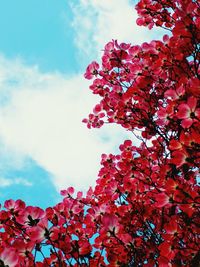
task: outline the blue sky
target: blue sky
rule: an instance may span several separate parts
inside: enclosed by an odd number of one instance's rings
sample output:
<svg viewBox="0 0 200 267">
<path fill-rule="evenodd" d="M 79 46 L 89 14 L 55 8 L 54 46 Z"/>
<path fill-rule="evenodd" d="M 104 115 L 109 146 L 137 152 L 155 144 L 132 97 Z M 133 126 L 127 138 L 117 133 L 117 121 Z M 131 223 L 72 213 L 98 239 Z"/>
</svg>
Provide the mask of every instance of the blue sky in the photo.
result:
<svg viewBox="0 0 200 267">
<path fill-rule="evenodd" d="M 57 0 L 59 1 L 53 0 L 50 1 L 46 0 L 41 1 L 39 0 L 32 0 L 28 1 L 24 0 L 14 1 L 7 0 L 9 1 L 1 1 L 0 18 L 0 24 L 1 40 L 0 49 L 9 58 L 15 58 L 16 55 L 21 57 L 30 64 L 35 64 L 39 65 L 41 70 L 48 71 L 57 70 L 70 73 L 74 71 L 78 71 L 73 41 L 73 31 L 69 24 L 72 19 L 72 14 L 68 5 L 69 1 Z"/>
<path fill-rule="evenodd" d="M 99 130 L 88 130 L 80 121 L 91 111 L 97 100 L 88 89 L 89 83 L 83 77 L 84 70 L 90 61 L 100 58 L 102 49 L 107 42 L 112 39 L 140 44 L 145 41 L 160 37 L 161 33 L 157 31 L 151 32 L 146 29 L 137 27 L 135 21 L 137 17 L 130 0 L 78 0 L 74 1 L 60 0 L 22 0 L 14 1 L 1 1 L 0 16 L 0 34 L 1 38 L 0 47 L 0 204 L 10 198 L 16 199 L 20 198 L 24 200 L 30 205 L 37 205 L 44 207 L 54 205 L 59 199 L 59 190 L 72 185 L 78 190 L 86 190 L 90 185 L 94 187 L 98 172 L 101 153 L 117 152 L 118 145 L 126 138 L 133 138 L 130 134 L 113 126 L 107 126 Z"/>
</svg>

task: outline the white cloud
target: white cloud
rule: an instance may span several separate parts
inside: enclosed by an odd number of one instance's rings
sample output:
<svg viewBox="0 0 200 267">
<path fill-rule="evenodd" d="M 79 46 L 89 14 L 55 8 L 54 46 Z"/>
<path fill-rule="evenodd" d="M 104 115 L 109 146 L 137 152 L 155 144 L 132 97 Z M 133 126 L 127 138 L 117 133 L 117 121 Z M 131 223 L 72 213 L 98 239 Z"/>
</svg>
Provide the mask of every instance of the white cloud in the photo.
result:
<svg viewBox="0 0 200 267">
<path fill-rule="evenodd" d="M 31 186 L 32 184 L 31 182 L 23 178 L 6 178 L 0 177 L 0 187 L 7 187 L 13 185 L 18 185 Z"/>
<path fill-rule="evenodd" d="M 9 154 L 14 153 L 10 160 L 20 162 L 19 158 L 21 157 L 23 162 L 27 157 L 31 158 L 53 175 L 52 181 L 58 189 L 65 188 L 72 185 L 79 189 L 87 189 L 89 185 L 94 185 L 100 165 L 100 155 L 105 152 L 113 151 L 120 142 L 122 142 L 126 133 L 113 126 L 95 130 L 88 130 L 81 120 L 91 111 L 96 99 L 88 89 L 88 82 L 83 79 L 82 75 L 69 78 L 57 73 L 42 74 L 36 67 L 28 67 L 18 61 L 17 62 L 9 61 L 4 58 L 0 58 L 0 66 L 2 62 L 6 62 L 4 72 L 1 72 L 2 80 L 1 88 L 7 88 L 9 97 L 2 107 L 0 107 L 0 136 L 4 146 L 4 153 L 8 150 Z M 8 82 L 13 80 L 14 76 L 17 89 L 13 90 L 9 89 Z"/>
<path fill-rule="evenodd" d="M 2 145 L 0 145 L 0 156 L 3 155 L 3 163 L 1 159 L 0 171 L 7 166 L 17 166 L 21 169 L 27 158 L 31 158 L 51 174 L 53 182 L 58 189 L 72 185 L 79 189 L 87 189 L 89 185 L 94 185 L 100 165 L 100 154 L 113 152 L 119 144 L 129 135 L 113 125 L 94 130 L 89 130 L 81 122 L 82 118 L 86 117 L 96 102 L 96 97 L 88 90 L 89 84 L 80 74 L 70 78 L 59 73 L 41 73 L 37 66 L 29 67 L 22 63 L 20 59 L 8 60 L 1 55 L 0 60 L 0 136 Z M 135 21 L 137 17 L 136 12 L 127 0 L 81 0 L 72 6 L 74 17 L 72 25 L 75 30 L 75 42 L 79 50 L 81 57 L 85 61 L 99 57 L 105 43 L 113 39 L 117 39 L 121 42 L 141 43 L 159 37 L 159 33 L 136 25 Z M 10 179 L 1 181 L 3 185 L 9 184 Z M 12 183 L 20 183 L 20 180 L 13 180 Z"/>
<path fill-rule="evenodd" d="M 100 54 L 99 52 L 102 50 L 106 43 L 112 40 L 112 39 L 116 39 L 120 42 L 130 42 L 134 44 L 141 44 L 142 42 L 149 41 L 155 38 L 158 39 L 163 35 L 163 31 L 156 29 L 151 31 L 144 27 L 140 27 L 136 25 L 137 13 L 133 4 L 128 0 L 79 0 L 78 3 L 72 5 L 72 9 L 74 14 L 74 19 L 72 25 L 76 32 L 76 38 L 75 43 L 77 46 L 84 54 L 89 56 L 92 53 Z"/>
</svg>

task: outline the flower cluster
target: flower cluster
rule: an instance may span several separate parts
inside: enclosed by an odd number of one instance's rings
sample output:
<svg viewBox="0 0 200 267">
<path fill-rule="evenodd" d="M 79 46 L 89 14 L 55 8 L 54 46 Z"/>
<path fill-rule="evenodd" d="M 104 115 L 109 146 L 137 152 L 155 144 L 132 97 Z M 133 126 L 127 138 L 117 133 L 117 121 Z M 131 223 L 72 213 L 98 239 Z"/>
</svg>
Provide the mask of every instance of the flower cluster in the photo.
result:
<svg viewBox="0 0 200 267">
<path fill-rule="evenodd" d="M 45 210 L 35 207 L 28 206 L 21 200 L 7 200 L 0 212 L 0 266 L 19 267 L 33 266 L 37 267 L 88 266 L 92 267 L 159 266 L 167 267 L 180 266 L 200 266 L 200 241 L 199 237 L 200 213 L 199 177 L 200 153 L 200 8 L 198 0 L 140 0 L 136 7 L 139 17 L 137 21 L 138 25 L 165 27 L 171 33 L 162 37 L 163 41 L 154 41 L 140 45 L 120 44 L 114 39 L 105 46 L 101 64 L 93 61 L 87 68 L 85 78 L 93 80 L 90 88 L 93 93 L 100 96 L 100 101 L 94 108 L 89 117 L 83 120 L 89 128 L 100 128 L 105 123 L 116 123 L 137 136 L 141 143 L 137 148 L 129 139 L 119 146 L 119 154 L 102 155 L 101 166 L 95 188 L 90 188 L 86 195 L 75 193 L 73 188 L 61 191 L 63 201 Z"/>
</svg>

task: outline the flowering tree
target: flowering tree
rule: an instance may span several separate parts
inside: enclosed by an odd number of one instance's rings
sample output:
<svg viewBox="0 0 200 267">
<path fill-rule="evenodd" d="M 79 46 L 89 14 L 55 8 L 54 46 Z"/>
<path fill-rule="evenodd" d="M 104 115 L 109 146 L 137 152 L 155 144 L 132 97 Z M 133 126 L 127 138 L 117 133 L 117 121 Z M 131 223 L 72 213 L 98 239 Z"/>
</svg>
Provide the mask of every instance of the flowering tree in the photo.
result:
<svg viewBox="0 0 200 267">
<path fill-rule="evenodd" d="M 90 88 L 94 94 L 100 95 L 101 99 L 87 119 L 82 120 L 90 127 L 100 128 L 104 123 L 117 123 L 138 137 L 141 143 L 137 148 L 130 139 L 120 145 L 120 155 L 102 155 L 101 167 L 94 191 L 91 187 L 85 196 L 79 191 L 76 195 L 73 188 L 61 191 L 63 201 L 44 210 L 38 207 L 27 206 L 22 200 L 7 200 L 0 212 L 0 266 L 18 267 L 35 266 L 40 267 L 45 266 L 103 266 L 130 266 L 200 266 L 200 215 L 199 177 L 200 149 L 200 49 L 200 6 L 198 0 L 142 0 L 135 6 L 139 16 L 137 23 L 152 28 L 156 26 L 166 28 L 170 33 L 164 36 L 162 41 L 152 41 L 141 45 L 121 44 L 114 40 L 105 45 L 101 66 L 96 62 L 92 62 L 86 70 L 85 78 L 93 80 Z"/>
</svg>

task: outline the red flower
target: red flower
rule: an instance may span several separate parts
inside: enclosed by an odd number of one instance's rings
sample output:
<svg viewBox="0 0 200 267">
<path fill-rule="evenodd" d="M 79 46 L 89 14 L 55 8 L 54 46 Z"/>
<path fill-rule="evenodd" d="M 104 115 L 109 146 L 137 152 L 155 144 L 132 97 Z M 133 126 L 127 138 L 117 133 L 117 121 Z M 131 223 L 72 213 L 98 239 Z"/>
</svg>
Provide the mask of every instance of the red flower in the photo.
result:
<svg viewBox="0 0 200 267">
<path fill-rule="evenodd" d="M 159 244 L 160 255 L 164 257 L 169 261 L 173 259 L 175 255 L 175 250 L 172 244 L 171 243 L 171 242 L 166 241 L 164 242 L 160 245 Z"/>
<path fill-rule="evenodd" d="M 155 197 L 156 201 L 155 206 L 158 207 L 162 207 L 167 205 L 168 203 L 169 205 L 169 197 L 164 193 L 158 193 L 160 194 L 156 194 Z"/>
<path fill-rule="evenodd" d="M 78 241 L 79 249 L 79 254 L 82 256 L 88 254 L 92 251 L 92 247 L 88 240 L 84 238 Z"/>
<path fill-rule="evenodd" d="M 175 164 L 178 168 L 179 167 L 186 163 L 187 161 L 188 155 L 186 151 L 187 150 L 181 149 L 183 150 L 179 149 L 181 150 L 176 150 L 172 152 L 172 156 L 171 163 Z"/>
</svg>

